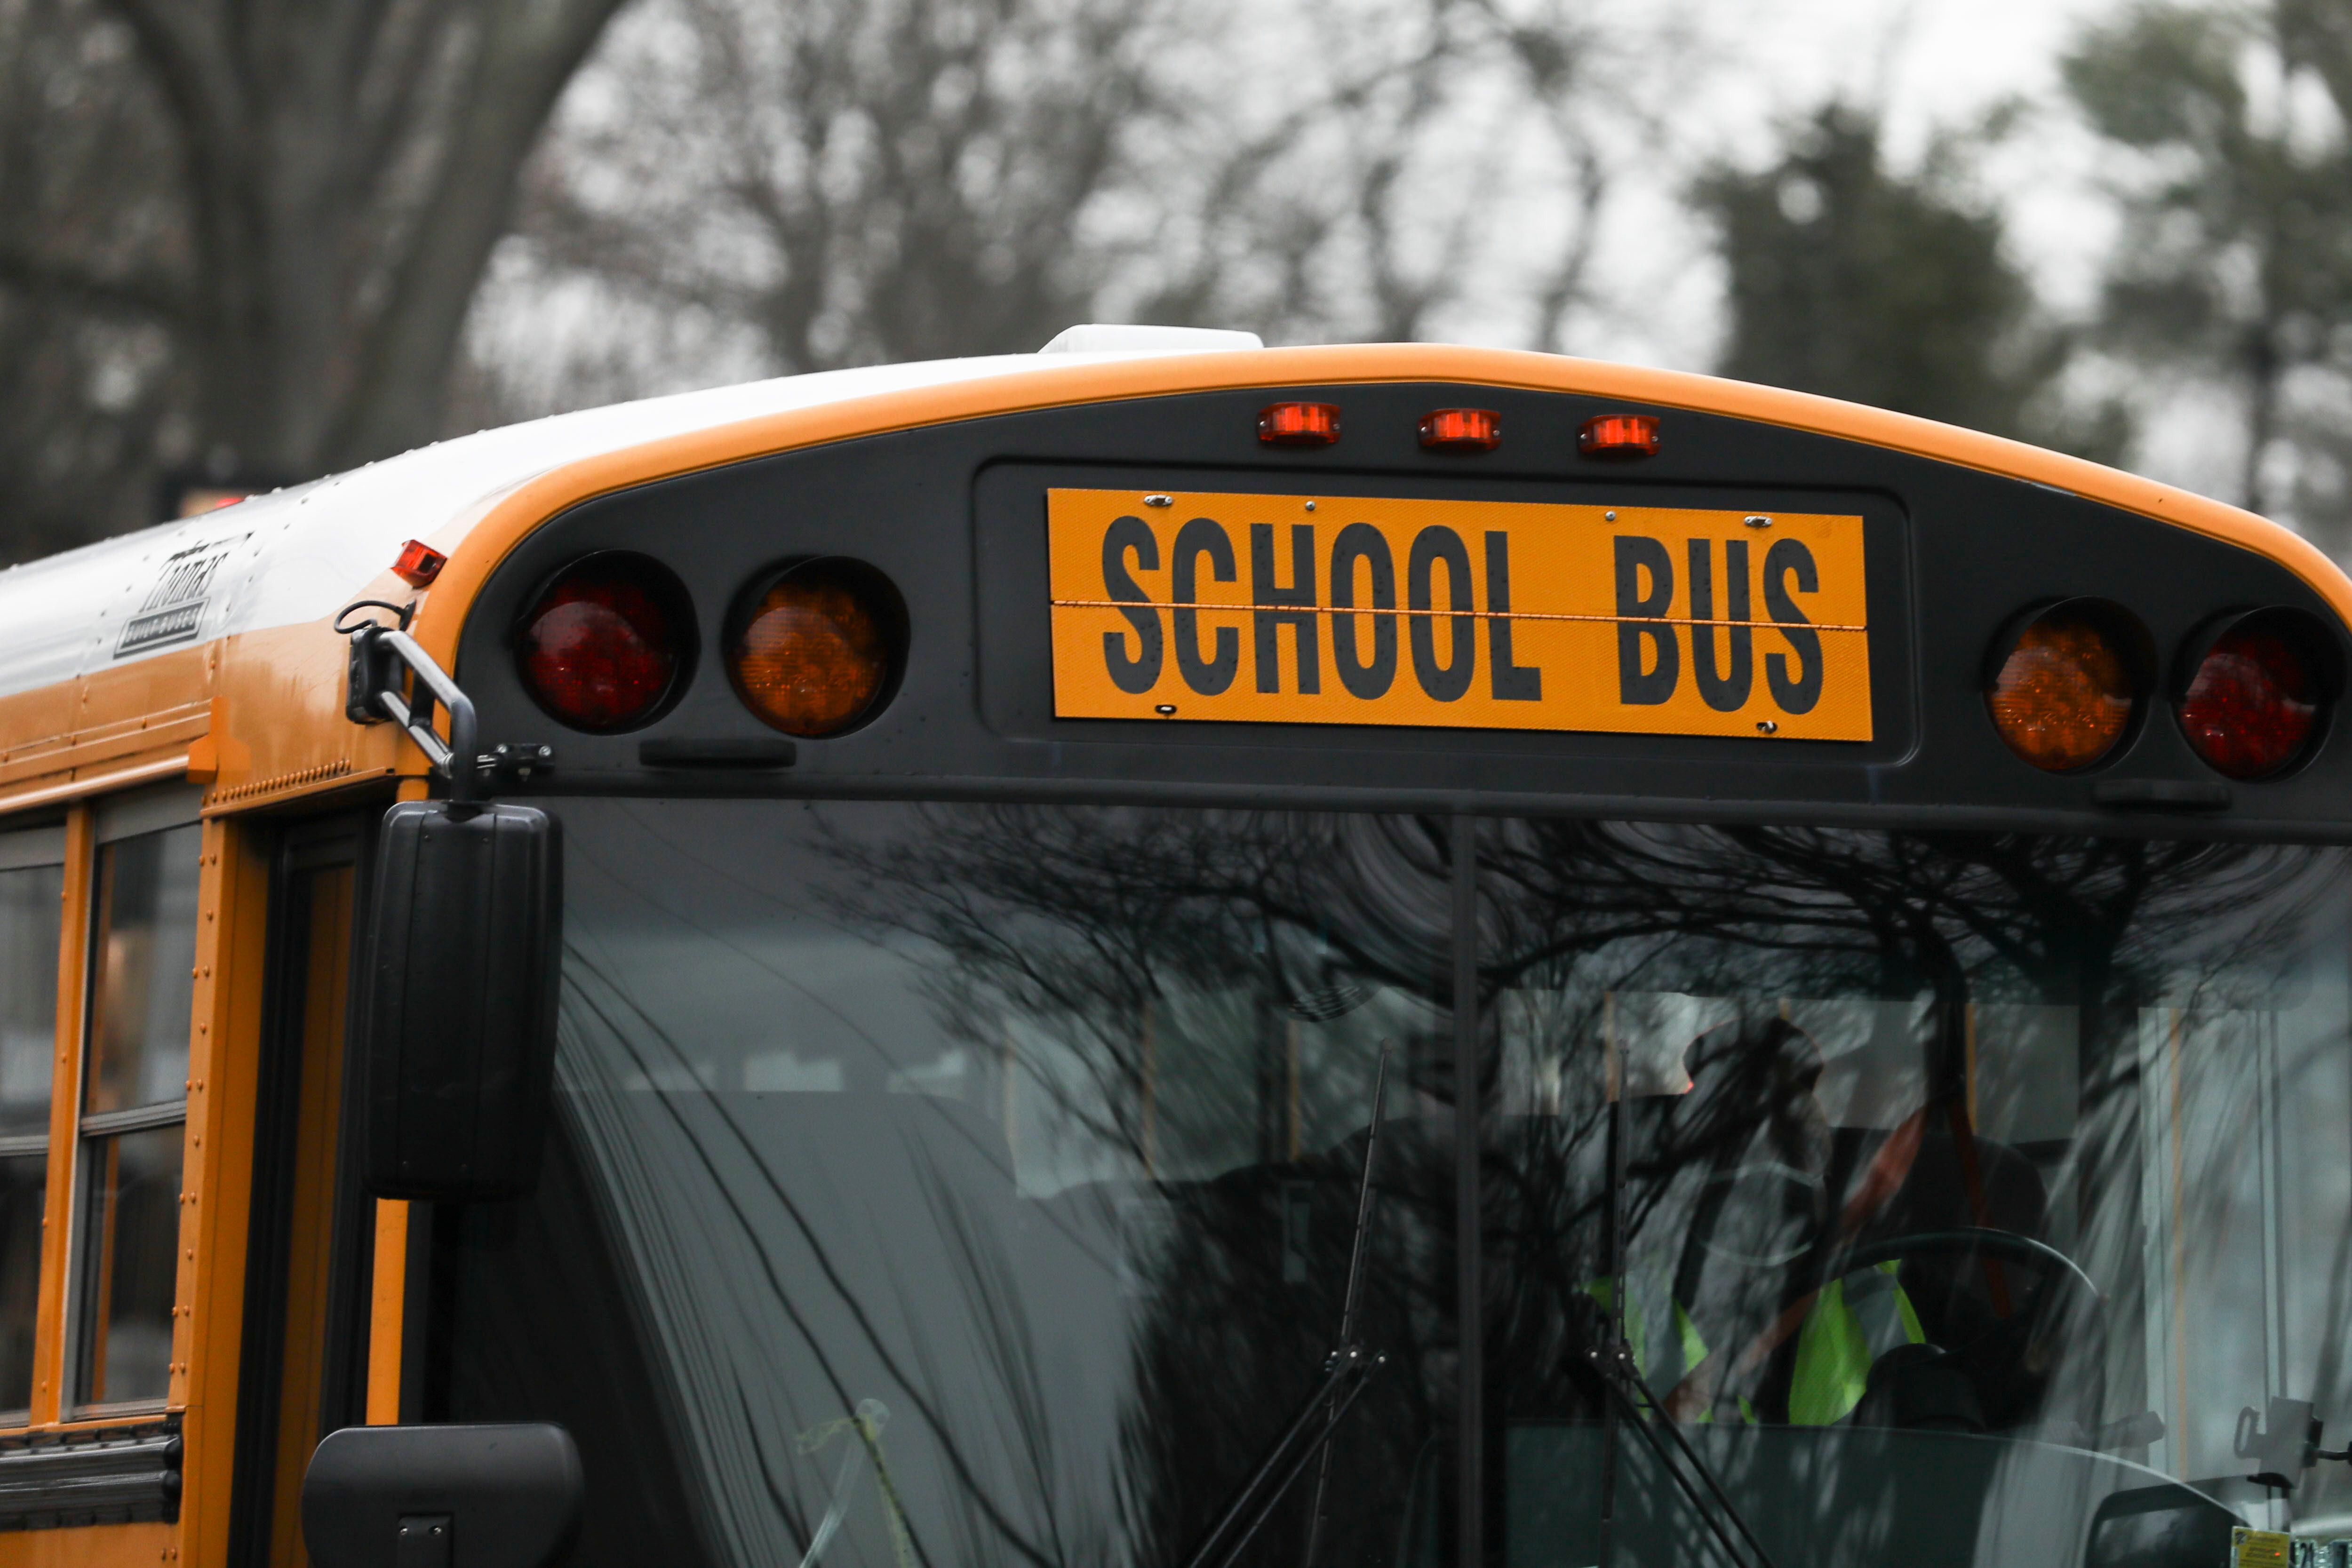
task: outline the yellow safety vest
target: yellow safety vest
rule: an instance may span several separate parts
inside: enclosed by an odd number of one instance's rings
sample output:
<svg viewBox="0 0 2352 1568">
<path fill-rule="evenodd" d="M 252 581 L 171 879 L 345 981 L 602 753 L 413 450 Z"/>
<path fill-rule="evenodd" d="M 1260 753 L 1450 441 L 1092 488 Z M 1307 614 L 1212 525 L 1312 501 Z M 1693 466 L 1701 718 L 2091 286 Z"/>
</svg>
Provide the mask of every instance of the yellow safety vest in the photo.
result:
<svg viewBox="0 0 2352 1568">
<path fill-rule="evenodd" d="M 1896 1280 L 1900 1262 L 1892 1260 L 1875 1266 L 1885 1285 L 1868 1281 L 1858 1302 L 1848 1294 L 1845 1277 L 1832 1281 L 1822 1289 L 1800 1330 L 1790 1397 L 1790 1424 L 1799 1426 L 1828 1426 L 1843 1419 L 1857 1406 L 1866 1389 L 1869 1369 L 1879 1354 L 1894 1347 L 1895 1334 L 1909 1343 L 1926 1343 L 1927 1336 L 1912 1302 Z M 1682 1302 L 1673 1301 L 1671 1315 L 1684 1376 L 1708 1357 L 1707 1343 Z M 1629 1290 L 1625 1315 L 1627 1343 L 1638 1374 L 1648 1379 L 1645 1313 L 1640 1310 L 1640 1291 Z M 1614 1310 L 1613 1281 L 1605 1276 L 1584 1287 L 1605 1312 Z M 1744 1417 L 1751 1423 L 1757 1419 L 1749 1401 L 1741 1395 L 1738 1400 Z M 1711 1422 L 1711 1413 L 1702 1413 L 1697 1422 Z"/>
</svg>

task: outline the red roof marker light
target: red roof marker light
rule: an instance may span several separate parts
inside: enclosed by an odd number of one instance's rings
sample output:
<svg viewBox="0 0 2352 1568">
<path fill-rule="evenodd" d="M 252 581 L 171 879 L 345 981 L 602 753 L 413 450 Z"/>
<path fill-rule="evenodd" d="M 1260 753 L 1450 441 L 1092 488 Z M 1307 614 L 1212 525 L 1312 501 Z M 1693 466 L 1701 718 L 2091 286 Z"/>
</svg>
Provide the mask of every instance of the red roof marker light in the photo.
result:
<svg viewBox="0 0 2352 1568">
<path fill-rule="evenodd" d="M 1327 445 L 1336 443 L 1339 436 L 1339 408 L 1336 405 L 1318 402 L 1294 402 L 1271 404 L 1261 410 L 1258 418 L 1258 439 L 1264 444 L 1302 446 Z"/>
<path fill-rule="evenodd" d="M 415 588 L 422 589 L 430 585 L 446 563 L 446 556 L 414 538 L 404 544 L 392 569 L 394 574 Z"/>
<path fill-rule="evenodd" d="M 1500 420 L 1498 413 L 1487 409 L 1440 409 L 1424 415 L 1418 429 L 1421 446 L 1433 450 L 1457 452 L 1485 452 L 1494 450 L 1500 443 Z"/>
<path fill-rule="evenodd" d="M 1656 416 L 1644 414 L 1608 414 L 1587 420 L 1580 429 L 1579 443 L 1580 453 L 1591 457 L 1623 459 L 1645 457 L 1655 454 L 1660 444 L 1659 421 Z"/>
</svg>

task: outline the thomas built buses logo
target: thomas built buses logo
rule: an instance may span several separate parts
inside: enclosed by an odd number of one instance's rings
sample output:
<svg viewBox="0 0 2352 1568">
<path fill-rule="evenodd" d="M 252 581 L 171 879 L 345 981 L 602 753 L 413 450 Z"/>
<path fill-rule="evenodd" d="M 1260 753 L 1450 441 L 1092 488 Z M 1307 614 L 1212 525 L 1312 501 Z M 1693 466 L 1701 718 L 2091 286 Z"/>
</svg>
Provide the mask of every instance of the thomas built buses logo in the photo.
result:
<svg viewBox="0 0 2352 1568">
<path fill-rule="evenodd" d="M 196 639 L 217 571 L 249 534 L 189 547 L 167 558 L 156 584 L 124 627 L 114 653 L 117 659 Z"/>
</svg>

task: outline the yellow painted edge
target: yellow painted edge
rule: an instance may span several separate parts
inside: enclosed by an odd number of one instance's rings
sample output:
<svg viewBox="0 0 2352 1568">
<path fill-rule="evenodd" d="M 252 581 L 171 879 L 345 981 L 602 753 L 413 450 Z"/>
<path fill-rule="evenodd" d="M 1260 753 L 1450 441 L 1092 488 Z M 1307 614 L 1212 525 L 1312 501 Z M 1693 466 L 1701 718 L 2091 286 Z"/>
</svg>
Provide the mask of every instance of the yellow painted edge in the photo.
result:
<svg viewBox="0 0 2352 1568">
<path fill-rule="evenodd" d="M 171 755 L 123 768 L 65 780 L 11 794 L 0 792 L 0 814 L 87 799 L 139 785 L 184 777 L 189 769 L 186 751 L 177 751 Z"/>
<path fill-rule="evenodd" d="M 107 727 L 110 733 L 37 750 L 27 748 L 25 753 L 0 763 L 0 784 L 96 766 L 126 755 L 154 750 L 165 745 L 189 742 L 206 734 L 212 720 L 205 705 L 197 705 L 192 713 L 180 706 L 158 712 L 138 713 Z"/>
<path fill-rule="evenodd" d="M 187 778 L 193 782 L 209 785 L 216 779 L 219 772 L 219 739 L 227 727 L 227 706 L 226 697 L 215 695 L 211 699 L 204 730 L 189 742 L 187 752 Z"/>
<path fill-rule="evenodd" d="M 365 1420 L 370 1425 L 396 1425 L 399 1421 L 409 1209 L 406 1200 L 379 1199 L 376 1205 L 376 1241 L 373 1263 Z"/>
<path fill-rule="evenodd" d="M 81 1049 L 88 990 L 89 933 L 95 852 L 95 817 L 89 806 L 77 805 L 67 817 L 55 1057 L 41 1271 L 36 1335 L 36 1375 L 31 1418 L 35 1426 L 54 1425 L 60 1419 L 65 1366 L 66 1315 L 74 1206 L 73 1180 L 78 1164 Z"/>
<path fill-rule="evenodd" d="M 192 1051 L 188 1109 L 188 1212 L 184 1220 L 173 1401 L 185 1411 L 181 1542 L 193 1562 L 225 1562 L 230 1521 L 253 1165 L 253 1144 L 265 998 L 269 864 L 266 836 L 232 821 L 215 820 L 205 822 L 201 892 L 205 914 L 197 946 L 196 1035 Z"/>
<path fill-rule="evenodd" d="M 371 1425 L 396 1425 L 400 1419 L 410 1206 L 405 1200 L 380 1199 L 376 1201 L 376 1237 L 371 1299 L 365 1421 Z M 401 779 L 397 798 L 403 801 L 428 799 L 429 780 L 418 776 Z"/>
<path fill-rule="evenodd" d="M 125 1568 L 131 1564 L 170 1564 L 183 1561 L 175 1527 L 160 1523 L 100 1525 L 61 1529 L 15 1531 L 0 1533 L 0 1568 Z"/>
<path fill-rule="evenodd" d="M 2006 439 L 1832 399 L 1705 376 L 1535 353 L 1435 345 L 1354 345 L 1251 350 L 1037 369 L 861 398 L 750 419 L 600 455 L 558 466 L 504 493 L 455 547 L 411 629 L 422 646 L 446 664 L 477 593 L 505 556 L 541 524 L 571 506 L 627 487 L 762 455 L 914 427 L 1070 404 L 1264 387 L 1435 382 L 1590 395 L 1740 418 L 1871 444 L 2058 488 L 2249 549 L 2286 566 L 2352 626 L 2352 580 L 2306 540 L 2252 513 L 2116 470 Z"/>
</svg>

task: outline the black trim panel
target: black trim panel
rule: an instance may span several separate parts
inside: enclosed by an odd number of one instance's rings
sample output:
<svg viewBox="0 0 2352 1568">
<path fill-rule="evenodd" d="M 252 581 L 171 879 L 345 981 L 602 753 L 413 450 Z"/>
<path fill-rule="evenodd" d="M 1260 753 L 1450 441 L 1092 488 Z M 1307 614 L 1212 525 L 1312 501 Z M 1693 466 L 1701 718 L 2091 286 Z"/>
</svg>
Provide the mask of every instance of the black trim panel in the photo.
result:
<svg viewBox="0 0 2352 1568">
<path fill-rule="evenodd" d="M 0 1530 L 37 1530 L 129 1522 L 177 1521 L 182 1485 L 182 1441 L 177 1416 L 160 1423 L 0 1441 Z"/>
<path fill-rule="evenodd" d="M 1931 825 L 2224 836 L 2352 837 L 2352 747 L 2337 726 L 2292 773 L 2228 789 L 2166 715 L 2150 710 L 2112 758 L 2075 774 L 2044 774 L 2009 751 L 1990 723 L 1979 678 L 1988 645 L 2021 607 L 2086 595 L 2126 604 L 2166 651 L 2218 613 L 2275 604 L 2315 616 L 2344 654 L 2352 643 L 2334 610 L 2285 566 L 2252 550 L 2068 493 L 1874 445 L 1728 416 L 1552 392 L 1399 383 L 1310 389 L 1345 409 L 1347 436 L 1332 448 L 1264 448 L 1255 440 L 1256 410 L 1293 393 L 1273 387 L 1076 405 L 919 428 L 748 460 L 583 501 L 521 542 L 486 582 L 460 643 L 456 673 L 478 705 L 484 742 L 553 744 L 555 767 L 529 779 L 528 793 L 1264 800 L 1286 805 Z M 1044 487 L 1049 484 L 1701 507 L 1859 510 L 1868 528 L 1875 738 L 1866 743 L 1692 737 L 1055 719 L 1045 649 Z M 713 629 L 744 585 L 781 559 L 848 553 L 889 576 L 908 604 L 910 638 L 904 680 L 889 706 L 849 734 L 801 741 L 789 771 L 662 768 L 672 745 L 693 750 L 771 736 L 729 688 Z M 552 724 L 520 689 L 505 639 L 521 599 L 571 559 L 613 548 L 656 554 L 686 586 L 706 633 L 698 676 L 668 714 L 631 737 L 577 735 Z M 1501 451 L 1469 458 L 1422 451 L 1417 419 L 1432 406 L 1496 406 L 1508 434 Z M 1656 412 L 1666 440 L 1654 458 L 1604 465 L 1577 455 L 1578 425 L 1607 412 Z"/>
</svg>

